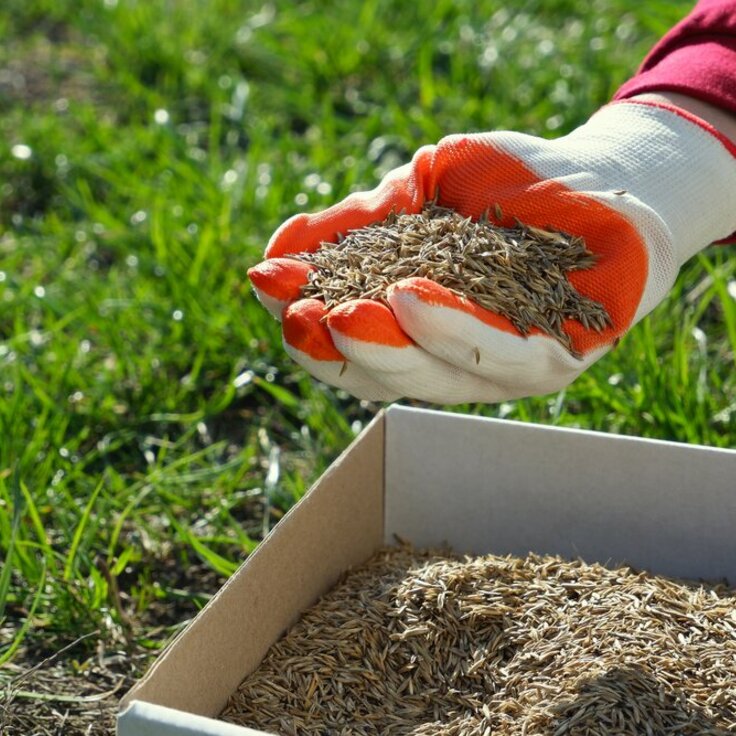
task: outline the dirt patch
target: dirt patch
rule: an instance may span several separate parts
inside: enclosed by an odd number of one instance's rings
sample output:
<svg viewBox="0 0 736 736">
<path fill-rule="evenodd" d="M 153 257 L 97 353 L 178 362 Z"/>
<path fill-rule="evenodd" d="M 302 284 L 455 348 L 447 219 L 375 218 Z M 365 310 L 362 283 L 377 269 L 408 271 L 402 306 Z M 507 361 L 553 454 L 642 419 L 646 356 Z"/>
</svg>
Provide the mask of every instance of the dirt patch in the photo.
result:
<svg viewBox="0 0 736 736">
<path fill-rule="evenodd" d="M 96 631 L 70 642 L 52 647 L 47 636 L 31 634 L 10 664 L 0 670 L 0 735 L 9 736 L 98 736 L 114 733 L 119 700 L 143 674 L 160 649 L 201 607 L 208 597 L 220 588 L 224 579 L 202 564 L 181 565 L 175 553 L 164 558 L 147 561 L 146 574 L 154 577 L 159 582 L 163 595 L 139 614 L 135 613 L 129 589 L 138 580 L 134 573 L 120 579 L 121 589 L 117 592 L 122 610 L 123 624 L 104 632 Z M 21 621 L 11 622 L 8 627 L 0 630 L 0 641 L 10 641 Z"/>
<path fill-rule="evenodd" d="M 145 668 L 149 655 L 142 650 L 132 656 L 122 652 L 107 652 L 102 642 L 98 642 L 98 654 L 82 662 L 76 661 L 75 652 L 84 642 L 79 640 L 57 654 L 33 666 L 21 659 L 5 669 L 5 674 L 10 677 L 0 684 L 0 733 L 10 736 L 46 736 L 66 734 L 114 734 L 116 710 L 119 699 L 132 685 Z"/>
</svg>

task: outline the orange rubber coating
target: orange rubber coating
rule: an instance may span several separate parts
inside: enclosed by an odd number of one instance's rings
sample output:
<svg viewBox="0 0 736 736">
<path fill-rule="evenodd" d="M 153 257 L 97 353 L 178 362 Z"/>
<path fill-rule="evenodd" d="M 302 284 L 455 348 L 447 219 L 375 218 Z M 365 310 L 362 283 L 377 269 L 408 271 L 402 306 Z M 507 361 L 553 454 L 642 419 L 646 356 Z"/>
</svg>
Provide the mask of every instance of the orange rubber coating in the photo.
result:
<svg viewBox="0 0 736 736">
<path fill-rule="evenodd" d="M 283 258 L 266 260 L 249 269 L 248 276 L 254 286 L 272 298 L 285 302 L 291 302 L 300 298 L 302 288 L 308 281 L 308 275 L 315 267 L 295 259 Z"/>
<path fill-rule="evenodd" d="M 365 342 L 403 348 L 414 344 L 398 324 L 392 311 L 385 305 L 374 300 L 356 299 L 333 308 L 329 313 L 327 320 L 328 327 L 352 339 Z"/>
<path fill-rule="evenodd" d="M 344 357 L 335 346 L 324 319 L 327 313 L 324 303 L 316 299 L 301 299 L 290 304 L 283 313 L 282 326 L 284 340 L 290 345 L 315 360 L 326 361 L 344 361 Z"/>
</svg>

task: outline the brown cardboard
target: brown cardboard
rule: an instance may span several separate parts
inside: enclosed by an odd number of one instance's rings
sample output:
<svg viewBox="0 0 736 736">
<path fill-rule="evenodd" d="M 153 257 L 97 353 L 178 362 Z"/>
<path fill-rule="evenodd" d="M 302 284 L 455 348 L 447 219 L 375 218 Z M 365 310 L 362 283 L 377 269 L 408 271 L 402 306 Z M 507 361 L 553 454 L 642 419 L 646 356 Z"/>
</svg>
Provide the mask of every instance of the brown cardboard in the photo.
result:
<svg viewBox="0 0 736 736">
<path fill-rule="evenodd" d="M 554 553 L 607 563 L 622 561 L 660 573 L 691 577 L 736 579 L 736 451 L 624 437 L 392 406 L 380 414 L 298 503 L 174 643 L 161 656 L 143 680 L 124 698 L 118 722 L 119 736 L 251 735 L 261 733 L 215 720 L 233 689 L 257 666 L 271 644 L 345 569 L 365 561 L 382 543 L 392 543 L 395 533 L 420 547 L 448 542 L 458 550 L 479 553 Z"/>
<path fill-rule="evenodd" d="M 222 709 L 228 696 L 259 663 L 268 649 L 314 600 L 333 585 L 343 570 L 366 559 L 382 542 L 383 514 L 383 417 L 373 421 L 353 444 L 328 470 L 312 490 L 276 526 L 264 541 L 176 640 L 164 652 L 145 676 L 122 700 L 123 708 L 135 699 L 192 713 L 213 716 Z"/>
</svg>

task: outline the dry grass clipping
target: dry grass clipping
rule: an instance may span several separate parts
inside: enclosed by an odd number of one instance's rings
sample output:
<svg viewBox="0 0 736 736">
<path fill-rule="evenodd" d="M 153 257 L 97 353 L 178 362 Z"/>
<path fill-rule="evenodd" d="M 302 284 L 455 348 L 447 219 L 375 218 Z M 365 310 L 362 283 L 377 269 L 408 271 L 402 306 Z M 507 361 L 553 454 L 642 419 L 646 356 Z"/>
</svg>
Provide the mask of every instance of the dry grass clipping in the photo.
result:
<svg viewBox="0 0 736 736">
<path fill-rule="evenodd" d="M 278 734 L 385 734 L 425 736 L 596 736 L 733 735 L 736 731 L 736 592 L 724 586 L 708 586 L 658 577 L 624 567 L 616 569 L 548 556 L 466 558 L 401 547 L 381 551 L 362 568 L 354 571 L 306 613 L 270 651 L 259 668 L 234 693 L 220 718 Z"/>
<path fill-rule="evenodd" d="M 384 222 L 351 231 L 337 243 L 323 243 L 317 251 L 293 256 L 316 266 L 302 292 L 303 296 L 321 298 L 329 308 L 350 299 L 365 298 L 386 302 L 386 288 L 404 278 L 420 276 L 433 280 L 451 291 L 509 319 L 524 336 L 535 327 L 560 341 L 572 354 L 576 354 L 562 324 L 566 319 L 578 320 L 587 328 L 601 331 L 612 323 L 603 305 L 579 293 L 568 279 L 568 273 L 593 267 L 595 259 L 582 238 L 522 225 L 512 228 L 498 227 L 486 218 L 476 221 L 463 217 L 454 211 L 429 202 L 420 214 L 391 214 Z"/>
</svg>

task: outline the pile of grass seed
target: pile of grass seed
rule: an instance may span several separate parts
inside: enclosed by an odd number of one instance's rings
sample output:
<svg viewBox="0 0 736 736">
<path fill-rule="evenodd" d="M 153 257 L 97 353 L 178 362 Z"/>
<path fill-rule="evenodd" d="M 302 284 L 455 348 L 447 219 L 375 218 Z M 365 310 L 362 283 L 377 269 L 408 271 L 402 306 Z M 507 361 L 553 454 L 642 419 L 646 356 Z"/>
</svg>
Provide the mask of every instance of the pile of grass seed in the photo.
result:
<svg viewBox="0 0 736 736">
<path fill-rule="evenodd" d="M 736 734 L 736 591 L 725 586 L 708 586 L 651 575 L 624 567 L 616 569 L 548 556 L 465 558 L 442 552 L 413 550 L 405 546 L 382 550 L 363 567 L 352 572 L 302 616 L 230 698 L 221 719 L 278 734 L 385 734 L 425 736 L 610 736 L 719 735 Z"/>
<path fill-rule="evenodd" d="M 570 272 L 587 269 L 594 265 L 595 259 L 582 238 L 522 225 L 512 228 L 499 227 L 484 217 L 477 221 L 463 217 L 454 211 L 429 202 L 419 214 L 392 214 L 381 223 L 350 231 L 336 243 L 323 243 L 317 251 L 294 256 L 315 266 L 303 291 L 303 296 L 323 299 L 328 308 L 354 298 L 368 298 L 386 302 L 386 290 L 389 285 L 405 278 L 419 276 L 433 280 L 451 291 L 509 319 L 524 336 L 534 327 L 558 339 L 571 353 L 576 354 L 562 325 L 566 319 L 578 320 L 587 328 L 601 331 L 610 325 L 610 318 L 603 305 L 579 293 L 567 278 Z"/>
</svg>

